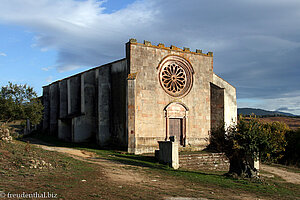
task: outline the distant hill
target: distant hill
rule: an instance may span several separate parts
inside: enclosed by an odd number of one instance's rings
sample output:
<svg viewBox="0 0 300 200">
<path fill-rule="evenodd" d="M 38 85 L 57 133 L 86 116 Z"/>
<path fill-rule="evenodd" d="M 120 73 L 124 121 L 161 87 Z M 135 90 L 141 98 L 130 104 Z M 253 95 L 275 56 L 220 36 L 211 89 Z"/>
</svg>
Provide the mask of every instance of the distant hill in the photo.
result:
<svg viewBox="0 0 300 200">
<path fill-rule="evenodd" d="M 269 111 L 261 109 L 249 108 L 238 108 L 238 114 L 249 115 L 254 114 L 258 116 L 284 116 L 297 117 L 297 115 L 294 115 L 290 113 L 275 111 Z"/>
</svg>

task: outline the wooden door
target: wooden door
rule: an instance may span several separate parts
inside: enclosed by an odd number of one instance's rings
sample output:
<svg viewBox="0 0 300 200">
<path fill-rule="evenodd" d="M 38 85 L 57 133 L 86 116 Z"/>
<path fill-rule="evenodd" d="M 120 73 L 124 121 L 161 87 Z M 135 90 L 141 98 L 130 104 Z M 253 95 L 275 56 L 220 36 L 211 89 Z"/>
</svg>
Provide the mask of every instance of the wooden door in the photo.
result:
<svg viewBox="0 0 300 200">
<path fill-rule="evenodd" d="M 172 136 L 176 136 L 176 140 L 180 142 L 180 145 L 183 145 L 183 119 L 181 118 L 169 118 L 169 135 Z"/>
</svg>

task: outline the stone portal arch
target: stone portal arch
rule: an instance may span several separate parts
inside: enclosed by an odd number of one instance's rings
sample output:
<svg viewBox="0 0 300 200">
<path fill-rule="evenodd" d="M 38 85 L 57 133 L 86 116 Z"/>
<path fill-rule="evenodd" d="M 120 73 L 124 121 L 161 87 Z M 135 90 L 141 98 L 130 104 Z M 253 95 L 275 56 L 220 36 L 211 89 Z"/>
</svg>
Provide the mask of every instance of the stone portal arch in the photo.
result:
<svg viewBox="0 0 300 200">
<path fill-rule="evenodd" d="M 188 107 L 182 103 L 178 102 L 172 102 L 167 105 L 164 109 L 166 121 L 166 136 L 165 140 L 166 140 L 171 136 L 176 136 L 176 141 L 178 141 L 181 146 L 185 146 L 187 130 L 186 125 L 187 125 L 187 121 Z"/>
</svg>

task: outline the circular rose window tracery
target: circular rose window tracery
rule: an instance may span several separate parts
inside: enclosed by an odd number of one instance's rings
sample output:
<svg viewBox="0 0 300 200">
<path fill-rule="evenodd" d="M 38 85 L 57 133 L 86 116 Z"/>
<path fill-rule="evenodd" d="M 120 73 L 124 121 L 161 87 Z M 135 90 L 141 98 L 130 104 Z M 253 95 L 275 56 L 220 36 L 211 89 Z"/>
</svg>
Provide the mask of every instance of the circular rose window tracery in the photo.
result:
<svg viewBox="0 0 300 200">
<path fill-rule="evenodd" d="M 162 81 L 164 88 L 173 93 L 175 93 L 179 92 L 184 88 L 186 81 L 186 76 L 184 70 L 179 66 L 174 63 L 169 65 L 163 69 L 162 74 Z"/>
<path fill-rule="evenodd" d="M 169 56 L 164 59 L 163 60 L 158 67 L 159 69 L 159 80 L 162 87 L 165 91 L 165 92 L 174 97 L 181 97 L 187 94 L 190 90 L 192 86 L 193 78 L 193 70 L 191 65 L 188 61 L 181 57 L 177 56 Z"/>
</svg>

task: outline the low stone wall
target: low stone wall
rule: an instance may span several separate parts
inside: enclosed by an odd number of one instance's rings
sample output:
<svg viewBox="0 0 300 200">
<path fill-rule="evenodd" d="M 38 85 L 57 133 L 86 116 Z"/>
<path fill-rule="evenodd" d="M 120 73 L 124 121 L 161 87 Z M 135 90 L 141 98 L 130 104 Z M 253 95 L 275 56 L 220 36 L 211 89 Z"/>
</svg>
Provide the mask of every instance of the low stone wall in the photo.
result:
<svg viewBox="0 0 300 200">
<path fill-rule="evenodd" d="M 224 171 L 228 171 L 229 169 L 229 162 L 228 158 L 223 154 L 225 153 L 192 153 L 188 154 L 180 154 L 179 157 L 179 167 L 181 168 L 197 170 L 205 170 Z"/>
<path fill-rule="evenodd" d="M 199 170 L 205 170 L 224 171 L 228 171 L 230 165 L 229 160 L 224 153 L 189 152 L 183 152 L 179 153 L 179 146 L 178 142 L 175 142 L 176 138 L 174 136 L 170 136 L 170 141 L 158 141 L 159 145 L 159 150 L 155 150 L 155 156 L 161 164 L 166 164 L 175 169 L 182 168 L 186 169 Z"/>
</svg>

